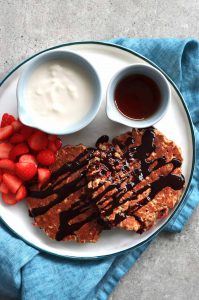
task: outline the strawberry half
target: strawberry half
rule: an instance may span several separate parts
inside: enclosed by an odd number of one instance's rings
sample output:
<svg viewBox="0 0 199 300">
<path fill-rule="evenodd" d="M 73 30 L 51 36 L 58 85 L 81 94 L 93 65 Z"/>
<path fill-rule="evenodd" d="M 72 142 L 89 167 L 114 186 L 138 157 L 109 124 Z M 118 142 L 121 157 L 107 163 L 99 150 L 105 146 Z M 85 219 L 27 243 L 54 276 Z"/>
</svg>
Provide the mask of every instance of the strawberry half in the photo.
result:
<svg viewBox="0 0 199 300">
<path fill-rule="evenodd" d="M 21 129 L 20 130 L 20 134 L 23 135 L 24 139 L 27 140 L 30 136 L 31 135 L 32 135 L 35 129 L 32 128 L 25 125 L 22 125 Z"/>
<path fill-rule="evenodd" d="M 11 124 L 13 128 L 14 132 L 18 132 L 21 127 L 22 127 L 22 123 L 18 120 L 15 121 L 11 123 L 13 124 Z"/>
<path fill-rule="evenodd" d="M 61 148 L 62 144 L 62 143 L 61 139 L 57 138 L 55 138 L 57 139 L 53 141 L 49 140 L 48 147 L 48 148 L 54 152 L 55 153 Z"/>
<path fill-rule="evenodd" d="M 45 168 L 38 168 L 38 180 L 41 185 L 42 185 L 47 182 L 50 178 L 51 174 L 50 170 Z"/>
<path fill-rule="evenodd" d="M 21 154 L 25 154 L 29 152 L 29 150 L 26 144 L 25 143 L 22 143 L 18 144 L 12 148 L 12 150 L 10 152 L 10 159 L 14 161 L 17 157 L 18 156 L 23 155 Z"/>
<path fill-rule="evenodd" d="M 22 184 L 22 183 L 21 179 L 14 175 L 8 174 L 9 173 L 4 173 L 3 176 L 3 182 L 7 187 L 9 191 L 15 194 Z"/>
<path fill-rule="evenodd" d="M 0 159 L 8 158 L 10 154 L 10 152 L 13 147 L 10 143 L 1 143 L 0 146 Z"/>
<path fill-rule="evenodd" d="M 57 148 L 58 151 L 61 147 L 62 145 L 62 140 L 59 138 L 57 138 L 55 142 L 55 144 Z"/>
<path fill-rule="evenodd" d="M 54 141 L 49 141 L 48 145 L 48 149 L 49 149 L 55 153 L 57 152 L 57 147 Z"/>
<path fill-rule="evenodd" d="M 16 201 L 18 202 L 24 199 L 27 195 L 27 191 L 25 187 L 25 186 L 22 185 L 19 189 L 16 194 Z"/>
<path fill-rule="evenodd" d="M 14 133 L 16 134 L 13 134 L 9 141 L 11 142 L 9 143 L 16 144 L 24 142 L 25 139 L 23 135 L 19 133 Z"/>
<path fill-rule="evenodd" d="M 15 205 L 17 202 L 15 194 L 11 193 L 7 193 L 6 195 L 6 193 L 2 193 L 2 198 L 5 203 L 9 205 Z"/>
<path fill-rule="evenodd" d="M 34 156 L 30 154 L 25 154 L 21 156 L 20 155 L 19 162 L 24 163 L 31 163 L 36 165 L 37 167 L 37 162 Z"/>
<path fill-rule="evenodd" d="M 1 127 L 5 127 L 5 126 L 13 124 L 11 123 L 16 120 L 14 116 L 7 114 L 9 113 L 4 113 L 2 117 L 1 123 Z"/>
<path fill-rule="evenodd" d="M 13 127 L 11 125 L 7 125 L 7 126 L 0 128 L 0 141 L 3 141 L 7 139 L 12 135 L 13 131 Z"/>
<path fill-rule="evenodd" d="M 5 169 L 11 171 L 15 171 L 15 165 L 13 161 L 8 159 L 1 159 L 0 162 L 0 167 L 1 169 Z"/>
<path fill-rule="evenodd" d="M 51 141 L 55 142 L 57 138 L 57 136 L 55 135 L 50 135 L 49 133 L 48 138 L 48 140 Z"/>
<path fill-rule="evenodd" d="M 15 170 L 17 175 L 25 181 L 27 181 L 31 179 L 35 176 L 37 172 L 37 168 L 35 164 L 31 163 L 24 163 L 18 162 L 20 163 L 16 163 Z"/>
<path fill-rule="evenodd" d="M 35 151 L 40 151 L 46 148 L 48 144 L 48 139 L 47 134 L 44 133 L 40 131 L 37 131 L 31 135 L 28 139 L 28 143 L 31 149 Z"/>
<path fill-rule="evenodd" d="M 0 192 L 7 194 L 9 191 L 7 187 L 4 182 L 1 182 L 0 185 Z"/>
<path fill-rule="evenodd" d="M 41 164 L 45 166 L 49 166 L 53 164 L 55 161 L 55 156 L 54 152 L 48 149 L 44 150 L 42 150 L 42 151 L 38 153 L 37 157 L 37 161 Z"/>
</svg>

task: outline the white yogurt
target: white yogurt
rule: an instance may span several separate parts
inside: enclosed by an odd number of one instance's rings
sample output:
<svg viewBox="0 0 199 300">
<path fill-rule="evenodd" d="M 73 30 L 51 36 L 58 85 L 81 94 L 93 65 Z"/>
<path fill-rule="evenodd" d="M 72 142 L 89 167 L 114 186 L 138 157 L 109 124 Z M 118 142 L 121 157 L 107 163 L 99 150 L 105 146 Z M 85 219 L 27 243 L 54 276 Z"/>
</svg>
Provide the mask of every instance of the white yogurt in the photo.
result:
<svg viewBox="0 0 199 300">
<path fill-rule="evenodd" d="M 71 63 L 67 63 L 60 60 L 52 60 L 43 64 L 34 70 L 28 81 L 26 91 L 26 102 L 27 108 L 33 120 L 38 126 L 41 124 L 50 130 L 52 127 L 55 131 L 56 128 L 60 129 L 67 126 L 71 126 L 84 118 L 91 109 L 93 101 L 93 89 L 89 81 L 87 73 L 78 66 Z"/>
</svg>

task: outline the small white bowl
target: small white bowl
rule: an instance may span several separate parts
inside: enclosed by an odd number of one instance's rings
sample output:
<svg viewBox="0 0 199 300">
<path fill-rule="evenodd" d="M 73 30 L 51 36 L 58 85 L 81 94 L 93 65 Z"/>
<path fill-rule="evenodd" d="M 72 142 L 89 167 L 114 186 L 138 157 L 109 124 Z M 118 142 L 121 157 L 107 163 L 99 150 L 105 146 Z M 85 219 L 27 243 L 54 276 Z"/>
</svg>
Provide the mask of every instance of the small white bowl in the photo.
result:
<svg viewBox="0 0 199 300">
<path fill-rule="evenodd" d="M 152 126 L 156 123 L 163 117 L 167 110 L 169 105 L 170 101 L 171 94 L 169 85 L 166 78 L 160 71 L 153 67 L 143 64 L 134 64 L 124 68 L 114 75 L 110 82 L 108 86 L 107 95 L 107 101 L 106 110 L 108 118 L 112 120 L 130 127 L 139 128 L 144 128 Z M 154 114 L 149 117 L 145 119 L 137 120 L 129 118 L 122 114 L 118 109 L 115 102 L 115 91 L 118 84 L 121 80 L 130 75 L 137 75 L 135 74 L 144 75 L 152 79 L 156 83 L 159 88 L 161 94 L 160 103 L 159 107 Z"/>
<path fill-rule="evenodd" d="M 85 59 L 81 56 L 77 54 L 70 51 L 65 51 L 58 50 L 54 51 L 49 51 L 39 55 L 28 63 L 27 66 L 22 73 L 19 79 L 17 87 L 18 113 L 20 121 L 28 126 L 34 127 L 51 134 L 56 134 L 60 135 L 69 134 L 76 132 L 82 129 L 88 125 L 96 116 L 101 104 L 102 100 L 101 84 L 99 77 L 97 73 L 91 64 Z M 32 115 L 27 103 L 26 90 L 28 81 L 34 70 L 43 64 L 52 60 L 62 60 L 80 68 L 85 72 L 85 76 L 87 76 L 87 79 L 92 87 L 92 99 L 93 99 L 91 108 L 87 114 L 82 119 L 75 123 L 65 127 L 63 126 L 53 128 L 52 124 L 44 124 L 45 122 L 38 124 L 37 120 Z"/>
</svg>

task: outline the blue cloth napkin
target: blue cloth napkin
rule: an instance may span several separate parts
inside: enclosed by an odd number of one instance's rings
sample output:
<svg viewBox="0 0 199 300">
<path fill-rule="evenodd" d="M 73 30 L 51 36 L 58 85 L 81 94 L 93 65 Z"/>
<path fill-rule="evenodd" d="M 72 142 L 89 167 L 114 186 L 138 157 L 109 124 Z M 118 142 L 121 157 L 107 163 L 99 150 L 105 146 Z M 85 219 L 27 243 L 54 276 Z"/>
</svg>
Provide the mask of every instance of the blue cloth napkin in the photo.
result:
<svg viewBox="0 0 199 300">
<path fill-rule="evenodd" d="M 106 300 L 119 280 L 129 269 L 149 244 L 145 244 L 137 249 L 116 257 L 107 258 L 103 260 L 85 261 L 76 261 L 67 259 L 57 258 L 38 251 L 26 244 L 11 233 L 4 225 L 0 223 L 0 294 L 4 294 L 13 297 L 26 300 L 46 300 L 50 299 L 79 300 L 87 299 L 91 300 Z M 199 41 L 191 39 L 131 39 L 122 38 L 109 41 L 109 42 L 124 46 L 136 51 L 145 56 L 154 62 L 168 74 L 178 87 L 182 93 L 189 109 L 195 128 L 195 132 L 198 149 L 196 154 L 197 158 L 194 174 L 189 192 L 183 207 L 172 219 L 165 229 L 172 232 L 177 232 L 181 231 L 199 201 L 199 96 Z"/>
</svg>

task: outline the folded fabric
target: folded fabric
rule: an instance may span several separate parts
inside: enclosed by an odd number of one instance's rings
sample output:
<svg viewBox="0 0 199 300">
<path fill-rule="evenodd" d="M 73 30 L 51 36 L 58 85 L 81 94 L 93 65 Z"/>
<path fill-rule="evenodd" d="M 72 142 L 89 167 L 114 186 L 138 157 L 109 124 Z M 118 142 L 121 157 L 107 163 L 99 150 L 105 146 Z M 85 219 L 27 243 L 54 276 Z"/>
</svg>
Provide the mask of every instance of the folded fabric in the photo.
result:
<svg viewBox="0 0 199 300">
<path fill-rule="evenodd" d="M 29 246 L 14 235 L 0 222 L 0 293 L 12 297 L 27 300 L 51 299 L 68 300 L 99 299 L 103 300 L 108 298 L 113 289 L 122 276 L 127 272 L 144 250 L 148 247 L 149 243 L 129 252 L 116 257 L 110 257 L 103 260 L 81 261 L 54 257 L 41 252 Z M 151 60 L 155 63 L 167 73 L 175 83 L 183 95 L 194 123 L 197 148 L 197 159 L 193 177 L 188 195 L 181 210 L 176 213 L 165 229 L 166 231 L 178 232 L 182 229 L 199 201 L 199 96 L 199 41 L 191 39 L 136 39 L 119 38 L 108 42 L 124 46 L 138 52 Z"/>
</svg>

